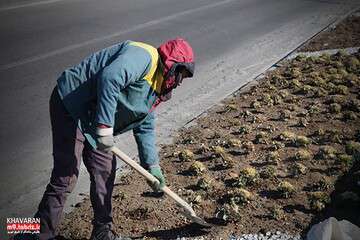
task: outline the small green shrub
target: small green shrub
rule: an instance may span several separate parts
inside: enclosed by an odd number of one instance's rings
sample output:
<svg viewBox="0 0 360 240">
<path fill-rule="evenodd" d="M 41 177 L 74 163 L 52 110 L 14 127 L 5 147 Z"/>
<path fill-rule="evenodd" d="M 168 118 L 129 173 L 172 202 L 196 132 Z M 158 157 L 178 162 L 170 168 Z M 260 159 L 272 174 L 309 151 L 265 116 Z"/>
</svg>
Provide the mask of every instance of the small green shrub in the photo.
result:
<svg viewBox="0 0 360 240">
<path fill-rule="evenodd" d="M 225 111 L 229 112 L 230 111 L 237 111 L 238 110 L 238 106 L 235 104 L 227 104 L 225 107 Z"/>
<path fill-rule="evenodd" d="M 318 105 L 312 105 L 307 108 L 309 114 L 312 115 L 316 114 L 321 112 L 321 107 Z"/>
<path fill-rule="evenodd" d="M 243 188 L 237 188 L 239 189 L 235 189 L 229 192 L 228 199 L 230 203 L 234 203 L 241 206 L 245 205 L 251 201 L 254 200 L 254 195 L 250 192 L 247 190 Z"/>
<path fill-rule="evenodd" d="M 332 93 L 334 94 L 347 95 L 349 92 L 349 90 L 347 86 L 343 85 L 336 85 L 338 86 L 333 86 Z"/>
<path fill-rule="evenodd" d="M 281 220 L 285 219 L 285 215 L 284 211 L 280 206 L 276 205 L 275 205 L 269 209 L 269 213 L 270 217 L 271 218 L 275 220 Z"/>
<path fill-rule="evenodd" d="M 324 136 L 325 134 L 325 130 L 321 128 L 320 128 L 316 130 L 313 135 L 316 136 Z"/>
<path fill-rule="evenodd" d="M 307 161 L 312 159 L 312 154 L 308 151 L 304 149 L 302 149 L 298 150 L 295 154 L 295 160 L 300 161 Z"/>
<path fill-rule="evenodd" d="M 290 183 L 286 181 L 282 181 L 278 186 L 277 190 L 278 190 L 279 195 L 284 198 L 288 198 L 292 196 L 296 191 L 296 188 Z"/>
<path fill-rule="evenodd" d="M 330 180 L 326 177 L 325 176 L 323 177 L 317 182 L 313 184 L 312 189 L 316 191 L 325 191 L 331 188 L 332 184 Z"/>
<path fill-rule="evenodd" d="M 241 216 L 239 212 L 239 206 L 236 204 L 232 202 L 229 204 L 227 204 L 227 203 L 220 207 L 216 209 L 215 218 L 226 223 L 228 222 L 235 221 L 239 221 L 241 218 Z"/>
<path fill-rule="evenodd" d="M 276 174 L 276 168 L 273 166 L 268 166 L 264 167 L 262 171 L 260 173 L 261 178 L 270 179 L 275 178 Z"/>
<path fill-rule="evenodd" d="M 336 103 L 332 103 L 331 105 L 330 103 L 329 110 L 331 113 L 340 113 L 341 111 L 341 105 Z"/>
<path fill-rule="evenodd" d="M 350 111 L 346 111 L 348 112 L 344 112 L 343 115 L 343 120 L 346 121 L 350 121 L 355 120 L 357 119 L 357 115 L 354 113 Z"/>
<path fill-rule="evenodd" d="M 327 72 L 330 74 L 337 74 L 337 72 L 338 72 L 336 68 L 329 68 Z"/>
<path fill-rule="evenodd" d="M 297 176 L 306 174 L 307 169 L 306 166 L 300 163 L 295 163 L 291 165 L 289 171 L 291 175 L 297 177 Z"/>
<path fill-rule="evenodd" d="M 302 84 L 301 83 L 298 79 L 293 79 L 292 81 L 291 79 L 290 86 L 291 88 L 295 90 L 299 89 L 300 88 Z"/>
<path fill-rule="evenodd" d="M 267 144 L 268 136 L 269 135 L 265 132 L 259 132 L 255 137 L 254 143 L 259 144 Z"/>
<path fill-rule="evenodd" d="M 198 148 L 196 152 L 199 154 L 203 154 L 211 151 L 209 147 L 204 144 L 201 144 L 199 148 Z"/>
<path fill-rule="evenodd" d="M 350 167 L 353 163 L 353 157 L 351 155 L 345 154 L 342 154 L 338 155 L 336 159 L 336 163 L 343 166 Z"/>
<path fill-rule="evenodd" d="M 330 199 L 327 193 L 318 191 L 317 192 L 313 192 L 309 194 L 309 198 L 310 208 L 315 211 L 320 211 L 324 209 L 326 205 L 326 204 L 330 202 Z"/>
<path fill-rule="evenodd" d="M 329 94 L 327 90 L 326 91 L 323 87 L 320 87 L 313 89 L 313 97 L 317 97 L 318 98 L 327 96 Z"/>
<path fill-rule="evenodd" d="M 191 151 L 187 149 L 185 149 L 181 151 L 178 156 L 179 156 L 179 159 L 183 161 L 189 161 L 193 159 L 194 157 L 194 153 Z"/>
<path fill-rule="evenodd" d="M 348 71 L 350 72 L 354 72 L 355 73 L 360 67 L 360 62 L 356 57 L 352 56 L 348 58 L 347 58 L 345 62 L 345 66 L 346 66 Z"/>
<path fill-rule="evenodd" d="M 317 155 L 320 159 L 333 159 L 335 158 L 337 153 L 336 149 L 331 146 L 323 146 L 322 148 L 321 146 Z"/>
<path fill-rule="evenodd" d="M 274 102 L 271 95 L 270 94 L 266 94 L 266 93 L 262 95 L 261 100 L 264 104 L 269 106 L 273 105 Z"/>
<path fill-rule="evenodd" d="M 252 102 L 250 106 L 251 106 L 251 108 L 257 109 L 261 107 L 261 103 L 255 100 L 255 101 Z"/>
<path fill-rule="evenodd" d="M 287 131 L 285 131 L 281 133 L 280 134 L 278 137 L 279 140 L 284 141 L 289 141 L 294 140 L 296 135 L 294 133 Z"/>
<path fill-rule="evenodd" d="M 249 167 L 240 170 L 239 177 L 233 181 L 232 186 L 235 187 L 242 187 L 255 185 L 259 180 L 259 174 L 255 168 Z"/>
<path fill-rule="evenodd" d="M 213 154 L 217 157 L 219 157 L 223 154 L 225 154 L 225 151 L 223 147 L 219 146 L 213 146 L 211 147 Z"/>
<path fill-rule="evenodd" d="M 255 147 L 253 143 L 250 141 L 246 141 L 242 143 L 242 148 L 248 153 L 254 151 Z"/>
<path fill-rule="evenodd" d="M 304 86 L 300 86 L 296 91 L 297 94 L 308 95 L 308 94 L 312 94 L 314 90 L 314 88 L 312 86 L 308 85 L 302 85 Z"/>
<path fill-rule="evenodd" d="M 281 110 L 279 116 L 279 120 L 284 121 L 286 121 L 292 118 L 291 112 L 290 111 L 285 109 L 286 110 Z"/>
<path fill-rule="evenodd" d="M 328 97 L 326 101 L 328 104 L 335 103 L 342 105 L 346 103 L 346 98 L 344 96 L 338 95 L 333 95 L 329 97 Z"/>
<path fill-rule="evenodd" d="M 347 153 L 353 156 L 353 159 L 356 161 L 360 161 L 360 142 L 351 141 L 347 143 L 345 147 L 346 153 Z"/>
<path fill-rule="evenodd" d="M 307 119 L 305 118 L 300 118 L 297 124 L 297 126 L 302 127 L 307 127 L 309 123 Z"/>
<path fill-rule="evenodd" d="M 300 147 L 304 147 L 308 146 L 311 142 L 311 140 L 305 136 L 296 136 L 294 140 L 294 142 L 295 146 Z"/>
<path fill-rule="evenodd" d="M 266 156 L 266 162 L 270 164 L 274 164 L 277 165 L 281 159 L 280 158 L 279 152 L 277 151 L 273 151 L 269 153 Z"/>
<path fill-rule="evenodd" d="M 231 147 L 240 147 L 241 145 L 241 141 L 238 139 L 236 139 L 232 138 L 234 139 L 230 139 L 227 141 L 227 145 Z"/>
<path fill-rule="evenodd" d="M 285 144 L 283 142 L 277 141 L 272 141 L 271 145 L 269 147 L 270 150 L 275 151 L 281 149 L 285 147 Z"/>
<path fill-rule="evenodd" d="M 206 166 L 202 163 L 198 161 L 196 161 L 192 163 L 189 168 L 189 172 L 192 173 L 192 174 L 197 176 L 203 174 L 206 170 Z"/>
<path fill-rule="evenodd" d="M 207 190 L 211 189 L 212 188 L 212 184 L 213 180 L 211 178 L 207 177 L 203 177 L 199 179 L 196 185 L 198 189 Z"/>
<path fill-rule="evenodd" d="M 283 98 L 287 98 L 290 94 L 288 90 L 284 89 L 283 89 L 279 91 L 279 95 Z"/>
<path fill-rule="evenodd" d="M 238 133 L 241 134 L 248 134 L 250 131 L 250 127 L 248 126 L 241 126 L 239 129 Z"/>
</svg>

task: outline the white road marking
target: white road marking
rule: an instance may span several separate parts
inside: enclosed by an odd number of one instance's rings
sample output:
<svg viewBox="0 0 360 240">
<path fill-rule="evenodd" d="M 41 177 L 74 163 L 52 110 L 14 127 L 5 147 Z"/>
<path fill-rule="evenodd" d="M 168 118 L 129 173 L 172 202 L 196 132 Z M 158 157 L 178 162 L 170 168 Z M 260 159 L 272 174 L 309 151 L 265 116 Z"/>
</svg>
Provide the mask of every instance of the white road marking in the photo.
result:
<svg viewBox="0 0 360 240">
<path fill-rule="evenodd" d="M 0 13 L 1 11 L 14 10 L 19 8 L 30 7 L 40 5 L 48 4 L 57 2 L 61 1 L 65 1 L 63 0 L 44 0 L 46 1 L 41 1 L 30 3 L 16 5 L 5 7 L 1 7 L 0 9 Z"/>
<path fill-rule="evenodd" d="M 205 10 L 211 8 L 226 4 L 232 2 L 239 1 L 237 0 L 225 0 L 223 1 L 214 3 L 196 8 L 177 13 L 166 17 L 154 20 L 149 21 L 135 26 L 126 30 L 120 31 L 109 35 L 96 38 L 80 43 L 74 44 L 55 50 L 42 54 L 27 58 L 7 64 L 0 66 L 0 71 L 4 71 L 9 69 L 33 62 L 45 59 L 50 57 L 68 52 L 78 48 L 117 37 L 121 35 L 126 34 L 152 26 L 159 24 L 159 23 L 168 21 L 186 15 Z"/>
</svg>

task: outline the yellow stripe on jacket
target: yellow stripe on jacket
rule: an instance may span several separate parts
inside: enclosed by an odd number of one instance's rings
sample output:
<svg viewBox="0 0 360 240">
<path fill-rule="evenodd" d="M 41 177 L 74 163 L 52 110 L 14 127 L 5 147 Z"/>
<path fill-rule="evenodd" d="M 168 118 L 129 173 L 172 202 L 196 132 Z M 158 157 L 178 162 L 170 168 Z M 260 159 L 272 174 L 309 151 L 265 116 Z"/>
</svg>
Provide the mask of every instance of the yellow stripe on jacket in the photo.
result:
<svg viewBox="0 0 360 240">
<path fill-rule="evenodd" d="M 157 51 L 157 49 L 150 45 L 140 42 L 131 42 L 130 45 L 136 46 L 144 49 L 150 54 L 152 61 L 151 68 L 144 78 L 149 84 L 153 90 L 155 90 L 159 95 L 161 92 L 161 88 L 163 80 L 163 76 L 160 69 L 158 69 L 159 55 Z"/>
</svg>

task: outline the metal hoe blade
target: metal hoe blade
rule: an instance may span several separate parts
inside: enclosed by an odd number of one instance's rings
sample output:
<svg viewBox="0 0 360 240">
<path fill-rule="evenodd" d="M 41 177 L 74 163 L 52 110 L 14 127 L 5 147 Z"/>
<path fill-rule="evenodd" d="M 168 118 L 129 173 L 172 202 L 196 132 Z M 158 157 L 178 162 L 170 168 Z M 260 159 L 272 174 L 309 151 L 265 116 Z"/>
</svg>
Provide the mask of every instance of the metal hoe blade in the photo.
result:
<svg viewBox="0 0 360 240">
<path fill-rule="evenodd" d="M 211 224 L 207 223 L 206 221 L 201 218 L 197 216 L 196 215 L 194 211 L 190 212 L 185 210 L 180 210 L 179 212 L 184 216 L 193 222 L 198 224 L 204 227 L 209 228 L 211 227 Z"/>
</svg>

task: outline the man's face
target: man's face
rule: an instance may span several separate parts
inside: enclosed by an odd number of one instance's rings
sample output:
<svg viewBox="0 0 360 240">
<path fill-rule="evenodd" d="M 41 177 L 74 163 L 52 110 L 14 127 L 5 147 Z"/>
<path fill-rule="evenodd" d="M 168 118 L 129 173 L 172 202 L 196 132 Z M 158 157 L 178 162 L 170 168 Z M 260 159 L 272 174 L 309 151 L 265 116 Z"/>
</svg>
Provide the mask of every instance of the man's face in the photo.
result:
<svg viewBox="0 0 360 240">
<path fill-rule="evenodd" d="M 190 76 L 189 72 L 187 71 L 185 67 L 180 67 L 179 70 L 176 70 L 175 75 L 175 79 L 176 85 L 175 83 L 174 89 L 178 86 L 180 86 L 184 78 L 186 78 Z"/>
</svg>

